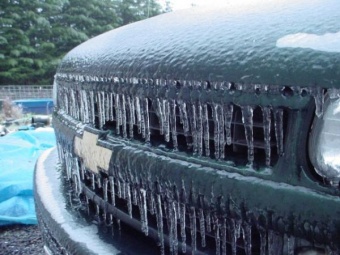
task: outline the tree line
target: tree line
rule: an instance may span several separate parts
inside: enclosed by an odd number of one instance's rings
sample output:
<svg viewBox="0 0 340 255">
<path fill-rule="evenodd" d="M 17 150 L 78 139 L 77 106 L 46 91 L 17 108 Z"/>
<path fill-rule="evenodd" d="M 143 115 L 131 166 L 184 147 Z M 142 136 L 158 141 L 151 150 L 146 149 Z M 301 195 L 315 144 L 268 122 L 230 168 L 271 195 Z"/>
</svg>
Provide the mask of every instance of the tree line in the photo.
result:
<svg viewBox="0 0 340 255">
<path fill-rule="evenodd" d="M 123 25 L 157 15 L 165 11 L 155 0 L 0 0 L 0 85 L 17 84 L 52 84 L 54 74 L 59 63 L 62 58 L 66 53 L 77 45 L 95 36 L 104 32 Z"/>
</svg>

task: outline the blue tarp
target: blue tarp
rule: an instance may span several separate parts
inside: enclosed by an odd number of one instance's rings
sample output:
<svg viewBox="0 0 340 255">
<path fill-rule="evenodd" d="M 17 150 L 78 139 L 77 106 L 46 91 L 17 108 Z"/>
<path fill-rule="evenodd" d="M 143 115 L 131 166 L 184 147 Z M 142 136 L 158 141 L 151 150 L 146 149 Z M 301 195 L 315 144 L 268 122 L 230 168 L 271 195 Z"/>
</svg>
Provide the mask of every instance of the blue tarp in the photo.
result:
<svg viewBox="0 0 340 255">
<path fill-rule="evenodd" d="M 50 98 L 44 98 L 42 99 L 28 99 L 14 100 L 13 102 L 21 107 L 23 111 L 23 113 L 45 114 L 47 115 L 52 113 L 53 109 L 53 100 Z"/>
<path fill-rule="evenodd" d="M 5 225 L 21 223 L 22 224 L 36 224 L 37 222 L 34 205 L 33 180 L 34 167 L 37 159 L 42 151 L 55 146 L 55 136 L 52 128 L 40 128 L 35 130 L 21 131 L 14 132 L 0 138 L 0 225 Z"/>
</svg>

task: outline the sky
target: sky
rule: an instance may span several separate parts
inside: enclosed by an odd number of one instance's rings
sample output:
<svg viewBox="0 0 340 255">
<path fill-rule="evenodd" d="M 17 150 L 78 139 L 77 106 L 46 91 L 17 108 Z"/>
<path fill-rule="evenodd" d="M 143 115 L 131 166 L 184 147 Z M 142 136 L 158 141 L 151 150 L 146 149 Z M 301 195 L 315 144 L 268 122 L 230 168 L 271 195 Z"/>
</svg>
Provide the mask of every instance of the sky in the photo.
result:
<svg viewBox="0 0 340 255">
<path fill-rule="evenodd" d="M 175 10 L 184 9 L 192 7 L 192 5 L 199 6 L 208 6 L 206 5 L 212 6 L 217 5 L 215 6 L 220 6 L 226 3 L 226 0 L 170 0 L 172 8 L 175 12 Z M 157 0 L 160 2 L 158 3 L 164 4 L 165 2 L 165 0 Z"/>
</svg>

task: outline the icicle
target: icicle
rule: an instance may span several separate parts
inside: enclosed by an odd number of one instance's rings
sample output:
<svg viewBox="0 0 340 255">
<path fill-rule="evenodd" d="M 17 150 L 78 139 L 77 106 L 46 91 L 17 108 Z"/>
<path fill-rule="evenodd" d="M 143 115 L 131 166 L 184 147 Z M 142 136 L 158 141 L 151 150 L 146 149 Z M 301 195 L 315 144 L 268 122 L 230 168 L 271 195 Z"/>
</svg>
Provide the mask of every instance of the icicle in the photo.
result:
<svg viewBox="0 0 340 255">
<path fill-rule="evenodd" d="M 86 169 L 85 171 L 85 166 L 83 162 L 81 160 L 80 163 L 81 161 L 80 166 L 80 172 L 81 180 L 83 180 L 84 182 L 85 178 L 85 173 Z"/>
<path fill-rule="evenodd" d="M 91 186 L 92 190 L 95 190 L 95 174 L 93 173 L 91 173 Z"/>
<path fill-rule="evenodd" d="M 132 202 L 131 193 L 131 189 L 129 184 L 127 184 L 126 187 L 127 191 L 126 189 L 126 196 L 128 211 L 130 218 L 132 218 Z"/>
<path fill-rule="evenodd" d="M 282 255 L 283 253 L 283 238 L 273 231 L 271 230 L 269 230 L 268 233 L 268 255 Z"/>
<path fill-rule="evenodd" d="M 148 190 L 148 195 L 149 193 L 148 200 L 148 206 L 150 214 L 153 215 L 155 214 L 155 202 L 153 194 L 151 190 Z"/>
<path fill-rule="evenodd" d="M 122 117 L 121 106 L 119 94 L 115 94 L 115 105 L 116 121 L 116 133 L 119 134 L 120 134 L 120 127 L 122 123 Z"/>
<path fill-rule="evenodd" d="M 138 133 L 141 134 L 142 130 L 141 129 L 141 108 L 140 101 L 138 97 L 136 97 L 135 100 L 135 104 L 136 104 L 135 108 L 136 112 L 137 120 Z"/>
<path fill-rule="evenodd" d="M 122 127 L 123 137 L 126 138 L 127 138 L 127 120 L 126 115 L 127 117 L 126 112 L 126 103 L 125 96 L 123 93 L 122 95 L 121 109 L 122 115 Z"/>
<path fill-rule="evenodd" d="M 186 198 L 186 192 L 185 188 L 184 181 L 182 181 L 182 186 L 180 196 L 180 215 L 181 213 L 180 222 L 180 227 L 182 246 L 182 253 L 186 253 Z"/>
<path fill-rule="evenodd" d="M 135 122 L 135 112 L 134 101 L 132 97 L 128 96 L 127 101 L 128 99 L 129 113 L 129 134 L 130 138 L 133 138 L 133 129 Z"/>
<path fill-rule="evenodd" d="M 225 125 L 224 120 L 224 109 L 221 104 L 220 106 L 219 104 L 218 109 L 218 113 L 219 131 L 219 140 L 220 146 L 219 157 L 224 159 L 225 157 L 225 150 L 226 142 L 224 129 Z"/>
<path fill-rule="evenodd" d="M 95 124 L 95 107 L 94 103 L 95 99 L 94 96 L 94 92 L 92 91 L 90 91 L 90 101 L 91 117 L 91 123 L 94 124 Z"/>
<path fill-rule="evenodd" d="M 158 97 L 154 103 L 153 103 L 155 107 L 156 114 L 158 118 L 159 122 L 160 130 L 160 134 L 163 135 L 164 135 L 164 121 L 163 110 L 163 106 L 161 101 Z"/>
<path fill-rule="evenodd" d="M 184 133 L 187 138 L 189 134 L 189 121 L 188 116 L 186 103 L 185 102 L 181 102 L 180 105 L 180 109 L 182 114 L 181 114 L 182 116 L 181 121 L 182 119 Z"/>
<path fill-rule="evenodd" d="M 206 229 L 209 234 L 211 231 L 211 216 L 210 212 L 207 212 L 206 215 Z"/>
<path fill-rule="evenodd" d="M 197 136 L 198 152 L 199 156 L 202 156 L 203 154 L 203 109 L 201 104 L 199 101 L 197 108 Z"/>
<path fill-rule="evenodd" d="M 197 243 L 196 245 L 197 237 L 196 218 L 196 216 L 195 207 L 190 207 L 190 212 L 189 216 L 190 220 L 190 224 L 191 240 L 192 254 L 195 254 L 195 252 L 197 249 Z"/>
<path fill-rule="evenodd" d="M 312 90 L 312 94 L 314 97 L 316 109 L 315 108 L 315 113 L 319 118 L 321 117 L 323 113 L 324 95 L 324 89 L 320 87 L 318 87 Z"/>
<path fill-rule="evenodd" d="M 248 150 L 248 161 L 250 165 L 252 165 L 254 160 L 254 149 L 253 130 L 253 108 L 250 106 L 243 106 L 241 107 L 242 113 L 242 121 L 244 125 L 245 131 L 245 137 L 247 142 Z"/>
<path fill-rule="evenodd" d="M 246 255 L 252 255 L 252 242 L 251 229 L 251 225 L 247 223 L 244 223 L 244 225 L 242 229 L 244 245 Z"/>
<path fill-rule="evenodd" d="M 168 202 L 165 202 L 165 209 L 166 215 L 165 217 L 167 221 L 168 230 L 169 246 L 170 254 L 173 254 L 173 224 L 174 226 L 173 218 L 172 214 L 173 214 L 171 202 L 168 205 Z"/>
<path fill-rule="evenodd" d="M 148 236 L 148 225 L 147 208 L 146 191 L 145 189 L 140 189 L 140 206 L 141 222 L 142 226 L 141 227 L 142 232 L 147 236 Z"/>
<path fill-rule="evenodd" d="M 108 180 L 106 177 L 103 182 L 103 193 L 104 201 L 107 202 L 108 200 Z"/>
<path fill-rule="evenodd" d="M 75 166 L 74 168 L 77 181 L 77 192 L 76 192 L 79 197 L 81 192 L 82 192 L 81 177 L 81 168 L 79 166 L 79 162 L 77 158 L 75 156 L 74 161 L 74 166 Z"/>
<path fill-rule="evenodd" d="M 200 229 L 201 241 L 201 245 L 202 247 L 206 247 L 206 240 L 205 225 L 205 221 L 204 212 L 202 208 L 200 208 L 199 211 L 199 221 Z"/>
<path fill-rule="evenodd" d="M 231 237 L 231 241 L 232 255 L 236 255 L 237 253 L 237 241 L 240 236 L 240 229 L 241 225 L 240 221 L 232 219 L 231 219 L 230 223 Z"/>
<path fill-rule="evenodd" d="M 141 133 L 143 138 L 145 139 L 146 135 L 146 131 L 145 118 L 145 106 L 144 101 L 143 99 L 139 99 L 140 104 L 140 108 L 141 124 L 140 123 L 141 127 Z"/>
<path fill-rule="evenodd" d="M 274 110 L 274 119 L 275 133 L 277 145 L 277 150 L 279 155 L 282 156 L 284 152 L 283 147 L 283 109 L 277 108 L 275 109 Z"/>
<path fill-rule="evenodd" d="M 267 247 L 267 233 L 266 229 L 259 225 L 257 225 L 257 228 L 260 235 L 260 255 L 267 255 L 266 249 Z"/>
<path fill-rule="evenodd" d="M 106 101 L 105 92 L 101 91 L 103 92 L 99 92 L 101 93 L 102 104 L 102 108 L 101 106 L 102 110 L 102 121 L 103 125 L 104 125 L 106 118 L 106 108 L 105 110 L 106 106 Z"/>
<path fill-rule="evenodd" d="M 171 128 L 172 138 L 174 149 L 176 149 L 178 148 L 177 135 L 177 131 L 176 114 L 176 102 L 175 100 L 171 100 L 171 104 L 170 115 L 171 115 L 170 122 Z"/>
<path fill-rule="evenodd" d="M 208 106 L 206 103 L 203 108 L 204 108 L 203 119 L 203 124 L 204 140 L 205 150 L 205 154 L 208 158 L 210 155 L 210 145 L 209 122 L 208 110 Z"/>
<path fill-rule="evenodd" d="M 67 114 L 69 114 L 69 104 L 68 93 L 65 93 L 64 100 L 64 109 Z"/>
<path fill-rule="evenodd" d="M 76 105 L 76 101 L 74 91 L 75 90 L 71 89 L 71 103 L 72 101 L 71 108 L 71 114 L 73 118 L 78 119 Z"/>
<path fill-rule="evenodd" d="M 220 228 L 219 219 L 215 216 L 214 222 L 215 238 L 216 254 L 216 255 L 220 255 L 221 253 L 221 245 L 220 232 Z"/>
<path fill-rule="evenodd" d="M 197 120 L 196 105 L 193 103 L 191 106 L 191 113 L 190 111 L 191 117 L 190 116 L 191 124 L 191 131 L 193 142 L 193 152 L 194 154 L 198 152 L 198 142 L 197 125 Z"/>
<path fill-rule="evenodd" d="M 68 180 L 70 180 L 72 171 L 72 168 L 70 160 L 70 153 L 68 153 L 65 155 L 66 171 L 66 175 Z"/>
<path fill-rule="evenodd" d="M 112 205 L 115 206 L 115 191 L 114 180 L 113 176 L 109 176 L 109 180 L 111 189 L 111 195 Z"/>
<path fill-rule="evenodd" d="M 168 101 L 167 100 L 163 100 L 163 107 L 164 125 L 164 129 L 165 141 L 168 142 L 170 141 L 170 105 Z"/>
<path fill-rule="evenodd" d="M 186 233 L 185 228 L 186 223 L 185 219 L 186 215 L 186 207 L 184 203 L 181 203 L 180 206 L 180 215 L 181 213 L 180 222 L 180 229 L 182 245 L 182 253 L 186 253 Z"/>
<path fill-rule="evenodd" d="M 109 223 L 106 224 L 108 225 L 106 226 L 111 227 L 112 238 L 114 235 L 114 228 L 113 219 L 113 215 L 111 214 L 109 214 Z"/>
<path fill-rule="evenodd" d="M 149 107 L 149 103 L 148 98 L 146 98 L 142 101 L 144 101 L 144 115 L 145 129 L 145 133 L 144 137 L 146 142 L 149 142 L 150 140 L 150 124 Z"/>
<path fill-rule="evenodd" d="M 85 197 L 85 201 L 87 209 L 88 216 L 89 214 L 90 216 L 90 208 L 89 203 L 89 199 L 86 195 Z"/>
<path fill-rule="evenodd" d="M 97 175 L 97 184 L 98 188 L 102 188 L 101 181 L 101 179 L 100 175 Z"/>
<path fill-rule="evenodd" d="M 108 121 L 110 120 L 110 108 L 111 104 L 110 99 L 110 95 L 109 93 L 105 93 L 105 99 L 106 97 L 105 102 L 105 120 Z"/>
<path fill-rule="evenodd" d="M 89 111 L 88 98 L 87 93 L 84 89 L 82 92 L 83 92 L 84 102 L 84 121 L 85 123 L 89 123 L 90 122 L 89 115 Z"/>
<path fill-rule="evenodd" d="M 217 104 L 213 104 L 212 107 L 212 111 L 214 126 L 214 155 L 216 159 L 219 159 L 219 154 L 220 150 L 219 145 L 220 147 L 219 138 L 219 133 L 220 135 L 219 128 L 220 128 L 219 125 L 218 110 L 218 106 Z"/>
<path fill-rule="evenodd" d="M 136 186 L 134 186 L 132 192 L 132 202 L 134 205 L 138 205 L 138 194 Z"/>
<path fill-rule="evenodd" d="M 177 212 L 176 207 L 177 209 L 175 202 L 173 202 L 173 223 L 174 221 L 173 230 L 173 247 L 174 255 L 177 255 L 178 253 L 178 236 L 177 232 L 178 234 L 177 216 Z"/>
<path fill-rule="evenodd" d="M 78 182 L 77 175 L 73 174 L 73 181 L 72 179 L 74 188 L 75 195 L 76 193 L 79 197 L 80 192 L 78 188 L 79 187 Z"/>
<path fill-rule="evenodd" d="M 291 236 L 289 236 L 285 235 L 285 239 L 286 245 L 285 245 L 287 248 L 287 255 L 293 255 L 295 254 L 294 250 L 295 252 L 295 237 Z"/>
<path fill-rule="evenodd" d="M 98 226 L 101 222 L 100 215 L 100 209 L 98 204 L 96 204 L 95 208 L 96 206 L 96 212 L 94 218 L 94 220 L 97 222 Z"/>
<path fill-rule="evenodd" d="M 116 220 L 118 228 L 119 236 L 121 236 L 121 220 L 117 218 Z"/>
<path fill-rule="evenodd" d="M 227 221 L 225 217 L 223 220 L 222 230 L 221 230 L 222 246 L 222 255 L 227 255 Z"/>
<path fill-rule="evenodd" d="M 169 209 L 168 216 L 168 220 L 170 220 L 169 237 L 170 253 L 173 254 L 178 254 L 178 248 L 177 229 L 177 216 L 175 203 L 173 201 L 169 203 L 168 211 Z"/>
<path fill-rule="evenodd" d="M 85 100 L 84 99 L 83 90 L 81 90 L 79 91 L 80 95 L 80 109 L 79 107 L 80 114 L 80 118 L 81 122 L 85 122 L 85 102 L 84 102 Z"/>
<path fill-rule="evenodd" d="M 121 189 L 120 195 L 121 193 L 120 198 L 125 199 L 126 199 L 126 184 L 125 180 L 122 179 L 120 187 Z"/>
<path fill-rule="evenodd" d="M 224 106 L 225 120 L 225 125 L 226 137 L 226 141 L 227 145 L 231 145 L 232 141 L 231 134 L 231 125 L 233 117 L 233 105 L 231 104 L 229 104 Z"/>
<path fill-rule="evenodd" d="M 120 177 L 116 177 L 115 179 L 116 179 L 117 192 L 117 196 L 120 198 L 122 198 L 122 194 L 121 183 Z"/>
<path fill-rule="evenodd" d="M 271 109 L 268 107 L 264 107 L 262 108 L 263 122 L 264 140 L 265 147 L 266 161 L 266 166 L 270 166 L 271 162 Z"/>
<path fill-rule="evenodd" d="M 100 129 L 102 128 L 104 124 L 103 113 L 104 109 L 103 108 L 102 99 L 101 92 L 98 92 L 97 95 L 97 103 L 98 101 L 97 105 L 98 109 L 99 127 Z"/>
<path fill-rule="evenodd" d="M 157 225 L 159 242 L 160 250 L 161 255 L 163 255 L 165 254 L 164 243 L 164 237 L 163 222 L 163 218 L 162 207 L 161 198 L 160 194 L 157 194 L 156 199 L 156 203 L 157 207 L 156 214 Z"/>
<path fill-rule="evenodd" d="M 109 95 L 109 116 L 110 116 L 109 120 L 112 121 L 114 120 L 114 101 L 113 99 L 114 95 L 115 94 L 111 93 Z"/>
</svg>

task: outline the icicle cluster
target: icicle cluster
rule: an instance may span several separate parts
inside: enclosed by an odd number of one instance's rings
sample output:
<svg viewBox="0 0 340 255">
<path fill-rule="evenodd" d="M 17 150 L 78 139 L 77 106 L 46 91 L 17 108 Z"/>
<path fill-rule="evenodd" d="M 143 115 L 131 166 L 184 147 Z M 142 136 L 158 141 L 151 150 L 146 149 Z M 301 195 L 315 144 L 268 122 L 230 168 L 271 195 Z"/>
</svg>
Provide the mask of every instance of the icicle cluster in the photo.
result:
<svg viewBox="0 0 340 255">
<path fill-rule="evenodd" d="M 134 125 L 137 131 L 143 138 L 146 142 L 150 141 L 151 128 L 150 125 L 151 115 L 150 111 L 154 110 L 158 120 L 160 134 L 164 136 L 164 142 L 172 142 L 174 149 L 178 149 L 178 136 L 179 132 L 185 136 L 188 149 L 199 156 L 213 157 L 216 159 L 224 159 L 227 155 L 226 150 L 227 146 L 231 146 L 235 143 L 232 130 L 235 122 L 235 105 L 231 104 L 203 103 L 197 102 L 193 103 L 180 100 L 161 98 L 148 99 L 148 98 L 101 91 L 96 92 L 83 90 L 77 91 L 70 89 L 63 89 L 68 92 L 64 94 L 63 101 L 64 109 L 66 113 L 79 121 L 104 128 L 107 122 L 115 121 L 116 125 L 115 132 L 126 138 L 135 136 L 134 131 Z M 278 154 L 283 155 L 284 149 L 283 142 L 284 138 L 283 125 L 284 127 L 283 118 L 284 112 L 282 108 L 274 108 L 267 106 L 261 107 L 262 111 L 263 140 L 262 142 L 266 157 L 265 162 L 267 166 L 271 165 L 272 146 L 276 145 Z M 247 105 L 241 106 L 242 120 L 245 132 L 245 144 L 248 148 L 248 162 L 251 166 L 254 161 L 254 125 L 253 114 L 255 107 Z M 276 144 L 272 144 L 272 139 L 271 132 L 275 131 Z M 316 98 L 320 96 L 320 90 L 315 91 Z M 272 131 L 272 124 L 276 130 Z M 321 103 L 321 99 L 316 100 Z"/>
<path fill-rule="evenodd" d="M 128 167 L 114 165 L 112 175 L 105 177 L 87 170 L 81 160 L 69 153 L 67 143 L 57 142 L 61 160 L 65 167 L 65 175 L 73 184 L 74 193 L 79 196 L 83 191 L 81 186 L 89 182 L 89 188 L 95 191 L 102 188 L 102 200 L 107 203 L 116 206 L 116 198 L 126 200 L 127 211 L 130 217 L 138 218 L 141 224 L 141 232 L 148 236 L 149 228 L 148 214 L 154 215 L 158 233 L 158 242 L 161 255 L 168 254 L 167 248 L 170 254 L 187 253 L 189 248 L 194 255 L 195 251 L 206 248 L 208 235 L 214 237 L 216 255 L 238 254 L 240 243 L 246 255 L 251 255 L 254 243 L 252 231 L 258 231 L 260 238 L 260 255 L 273 254 L 293 254 L 296 247 L 295 237 L 282 233 L 275 232 L 268 228 L 267 217 L 260 215 L 267 220 L 257 218 L 250 220 L 239 213 L 234 208 L 232 215 L 225 211 L 220 211 L 221 199 L 212 194 L 209 200 L 201 194 L 197 194 L 193 188 L 187 193 L 187 187 L 183 180 L 182 185 L 178 190 L 177 185 L 167 182 L 151 181 L 150 177 L 146 177 L 142 174 L 132 173 Z M 106 208 L 89 197 L 85 196 L 84 203 L 89 213 L 94 212 L 94 221 L 98 224 L 113 228 L 113 215 L 107 212 Z M 132 210 L 133 205 L 138 207 L 138 212 Z M 120 227 L 120 220 L 114 225 Z M 166 241 L 169 247 L 166 248 Z"/>
</svg>

